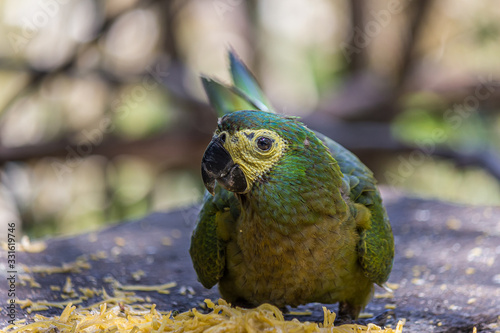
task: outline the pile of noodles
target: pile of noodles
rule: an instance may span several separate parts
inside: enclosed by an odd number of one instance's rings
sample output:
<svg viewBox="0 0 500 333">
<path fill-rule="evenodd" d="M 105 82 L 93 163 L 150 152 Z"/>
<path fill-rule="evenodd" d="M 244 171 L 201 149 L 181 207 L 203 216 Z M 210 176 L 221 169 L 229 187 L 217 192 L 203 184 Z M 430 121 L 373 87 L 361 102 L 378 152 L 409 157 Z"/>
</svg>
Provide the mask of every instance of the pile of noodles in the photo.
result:
<svg viewBox="0 0 500 333">
<path fill-rule="evenodd" d="M 335 314 L 324 308 L 324 320 L 322 324 L 307 322 L 301 322 L 296 319 L 290 320 L 285 320 L 281 311 L 273 305 L 264 304 L 254 309 L 245 309 L 231 306 L 223 300 L 219 299 L 218 305 L 209 300 L 204 300 L 209 311 L 206 315 L 195 308 L 188 311 L 174 315 L 171 311 L 164 313 L 157 310 L 154 304 L 148 309 L 144 306 L 104 303 L 85 308 L 78 308 L 70 303 L 65 307 L 60 316 L 50 317 L 35 315 L 32 323 L 19 322 L 6 328 L 0 332 L 49 332 L 53 333 L 64 332 L 205 332 L 331 332 L 370 332 L 374 333 L 385 332 L 402 332 L 404 322 L 400 321 L 395 329 L 379 327 L 373 324 L 364 325 L 346 324 L 339 326 L 334 326 Z"/>
</svg>

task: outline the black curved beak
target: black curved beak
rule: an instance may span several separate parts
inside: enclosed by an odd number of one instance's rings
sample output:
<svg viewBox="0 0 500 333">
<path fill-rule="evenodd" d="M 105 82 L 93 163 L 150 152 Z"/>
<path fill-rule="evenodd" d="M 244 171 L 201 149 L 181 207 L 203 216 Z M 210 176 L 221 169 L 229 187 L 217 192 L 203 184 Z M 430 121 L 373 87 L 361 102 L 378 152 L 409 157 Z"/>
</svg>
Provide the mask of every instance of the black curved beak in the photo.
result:
<svg viewBox="0 0 500 333">
<path fill-rule="evenodd" d="M 220 137 L 214 137 L 205 151 L 202 161 L 202 176 L 204 184 L 208 191 L 213 195 L 216 184 L 216 181 L 224 188 L 229 191 L 239 193 L 243 193 L 247 188 L 247 183 L 244 174 L 239 165 L 235 164 L 230 154 L 223 146 L 223 139 Z"/>
</svg>

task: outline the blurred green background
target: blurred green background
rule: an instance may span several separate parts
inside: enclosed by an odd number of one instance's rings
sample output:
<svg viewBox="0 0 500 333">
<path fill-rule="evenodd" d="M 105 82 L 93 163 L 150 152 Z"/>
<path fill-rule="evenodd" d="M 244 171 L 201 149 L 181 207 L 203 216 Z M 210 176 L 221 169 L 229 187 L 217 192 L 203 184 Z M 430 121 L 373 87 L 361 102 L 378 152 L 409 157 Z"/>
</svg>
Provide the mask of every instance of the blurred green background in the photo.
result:
<svg viewBox="0 0 500 333">
<path fill-rule="evenodd" d="M 22 232 L 33 237 L 70 234 L 96 229 L 108 223 L 144 216 L 149 212 L 196 204 L 204 193 L 199 170 L 201 157 L 215 127 L 216 115 L 207 105 L 198 75 L 202 74 L 228 81 L 226 49 L 233 47 L 253 71 L 279 112 L 302 117 L 311 128 L 321 131 L 356 153 L 375 173 L 377 178 L 387 189 L 467 204 L 500 205 L 500 7 L 495 0 L 417 1 L 253 0 L 193 0 L 173 1 L 109 0 L 7 0 L 0 2 L 0 221 L 1 235 L 9 222 L 16 221 Z"/>
</svg>

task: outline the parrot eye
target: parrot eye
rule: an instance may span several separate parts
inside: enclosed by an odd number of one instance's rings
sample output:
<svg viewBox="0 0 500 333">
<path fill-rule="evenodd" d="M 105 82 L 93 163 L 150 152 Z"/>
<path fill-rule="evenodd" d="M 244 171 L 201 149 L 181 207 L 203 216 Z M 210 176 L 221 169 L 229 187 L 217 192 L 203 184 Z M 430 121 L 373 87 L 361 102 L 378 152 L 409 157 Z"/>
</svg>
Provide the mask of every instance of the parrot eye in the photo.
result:
<svg viewBox="0 0 500 333">
<path fill-rule="evenodd" d="M 263 151 L 268 151 L 271 147 L 274 141 L 274 140 L 271 139 L 266 137 L 260 136 L 262 137 L 258 137 L 256 141 L 257 145 L 258 148 Z"/>
</svg>

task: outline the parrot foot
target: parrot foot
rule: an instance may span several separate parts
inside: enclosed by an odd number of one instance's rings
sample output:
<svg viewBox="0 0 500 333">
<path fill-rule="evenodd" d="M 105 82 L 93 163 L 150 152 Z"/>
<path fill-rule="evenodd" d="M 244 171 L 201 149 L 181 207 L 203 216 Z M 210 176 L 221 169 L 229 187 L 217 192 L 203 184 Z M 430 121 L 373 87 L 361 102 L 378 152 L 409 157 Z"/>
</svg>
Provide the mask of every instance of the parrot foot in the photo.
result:
<svg viewBox="0 0 500 333">
<path fill-rule="evenodd" d="M 364 324 L 372 323 L 382 327 L 386 325 L 387 321 L 391 318 L 395 318 L 395 314 L 394 310 L 386 310 L 381 313 L 371 318 L 369 318 L 363 321 L 363 325 Z"/>
<path fill-rule="evenodd" d="M 341 324 L 349 324 L 354 323 L 362 309 L 362 306 L 355 306 L 347 302 L 341 302 L 343 301 L 339 302 L 339 308 L 338 310 L 336 322 L 338 321 Z"/>
<path fill-rule="evenodd" d="M 291 312 L 288 306 L 283 306 L 285 307 L 281 307 L 279 308 L 282 313 L 285 314 L 290 314 Z"/>
<path fill-rule="evenodd" d="M 255 308 L 256 306 L 245 299 L 243 298 L 238 298 L 232 302 L 232 305 L 235 306 L 242 308 L 249 309 Z"/>
</svg>

